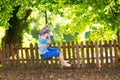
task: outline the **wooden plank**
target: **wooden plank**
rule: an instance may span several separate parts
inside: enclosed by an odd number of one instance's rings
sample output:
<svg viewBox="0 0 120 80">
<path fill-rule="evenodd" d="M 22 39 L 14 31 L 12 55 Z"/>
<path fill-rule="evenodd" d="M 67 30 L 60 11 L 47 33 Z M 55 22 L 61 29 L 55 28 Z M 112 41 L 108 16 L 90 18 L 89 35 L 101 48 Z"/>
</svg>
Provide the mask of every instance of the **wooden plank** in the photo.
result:
<svg viewBox="0 0 120 80">
<path fill-rule="evenodd" d="M 26 56 L 25 54 L 26 58 L 26 65 L 28 69 L 30 66 L 29 56 L 28 49 L 26 47 L 25 52 Z"/>
<path fill-rule="evenodd" d="M 11 43 L 10 47 L 12 58 L 12 66 L 16 67 L 15 60 L 15 56 L 14 58 L 15 54 L 14 45 L 12 44 Z"/>
<path fill-rule="evenodd" d="M 108 45 L 106 40 L 105 42 L 105 54 L 106 66 L 108 66 Z"/>
<path fill-rule="evenodd" d="M 39 44 L 35 43 L 35 50 L 36 60 L 36 64 L 34 65 L 39 65 L 39 60 L 40 62 L 39 58 L 40 56 L 38 51 L 39 49 L 38 50 L 38 45 Z"/>
<path fill-rule="evenodd" d="M 87 64 L 90 64 L 90 58 L 89 47 L 89 43 L 90 42 L 86 41 L 86 50 L 87 60 Z"/>
<path fill-rule="evenodd" d="M 7 60 L 7 66 L 9 67 L 11 65 L 10 56 L 10 49 L 8 44 L 7 43 L 6 48 Z"/>
<path fill-rule="evenodd" d="M 100 42 L 100 57 L 101 65 L 99 66 L 103 67 L 103 60 L 104 62 L 103 53 L 103 46 L 101 40 Z"/>
<path fill-rule="evenodd" d="M 80 45 L 81 49 L 81 55 L 82 59 L 81 57 L 82 63 L 82 68 L 85 68 L 85 59 L 84 46 L 82 41 Z"/>
<path fill-rule="evenodd" d="M 76 48 L 72 47 L 72 53 L 73 57 L 72 55 L 73 59 L 73 67 L 77 68 L 76 67 L 76 65 L 75 60 L 76 62 L 75 55 L 75 49 Z M 74 42 L 72 42 L 72 46 L 75 46 Z"/>
<path fill-rule="evenodd" d="M 64 42 L 62 43 L 63 51 L 63 55 L 64 59 L 67 59 L 66 54 L 66 43 Z"/>
<path fill-rule="evenodd" d="M 114 55 L 112 53 L 112 41 L 110 39 L 109 43 L 109 47 L 110 57 L 110 64 L 113 65 L 113 59 Z"/>
<path fill-rule="evenodd" d="M 17 44 L 15 46 L 15 50 L 17 61 L 16 63 L 18 68 L 20 66 L 20 62 L 19 53 L 19 48 Z"/>
<path fill-rule="evenodd" d="M 95 48 L 96 58 L 96 64 L 98 68 L 99 66 L 99 59 L 98 46 L 98 42 L 96 40 L 95 44 Z"/>
<path fill-rule="evenodd" d="M 118 41 L 114 40 L 114 47 L 115 59 L 115 65 L 118 65 L 119 63 L 118 58 L 118 54 L 117 51 L 118 53 L 117 46 L 117 42 Z"/>
<path fill-rule="evenodd" d="M 5 69 L 7 67 L 6 60 L 6 56 L 7 58 L 6 53 L 5 45 L 3 45 L 2 48 L 2 55 L 3 65 Z"/>
<path fill-rule="evenodd" d="M 94 57 L 94 48 L 93 41 L 90 42 L 91 56 L 92 60 L 92 64 L 95 64 Z"/>
<path fill-rule="evenodd" d="M 6 64 L 4 59 L 2 51 L 0 49 L 0 60 L 2 67 L 2 68 L 6 68 Z"/>
<path fill-rule="evenodd" d="M 80 68 L 80 58 L 79 49 L 79 45 L 77 41 L 76 44 L 76 52 L 77 64 L 77 68 Z"/>
<path fill-rule="evenodd" d="M 68 49 L 67 47 L 68 53 L 68 57 L 70 63 L 71 61 L 71 56 L 70 45 L 71 47 L 70 42 L 67 43 Z"/>
<path fill-rule="evenodd" d="M 23 52 L 22 44 L 20 45 L 21 57 L 22 61 L 22 65 L 25 65 Z"/>
<path fill-rule="evenodd" d="M 34 67 L 34 52 L 33 45 L 34 44 L 30 43 L 30 62 L 32 67 Z"/>
</svg>

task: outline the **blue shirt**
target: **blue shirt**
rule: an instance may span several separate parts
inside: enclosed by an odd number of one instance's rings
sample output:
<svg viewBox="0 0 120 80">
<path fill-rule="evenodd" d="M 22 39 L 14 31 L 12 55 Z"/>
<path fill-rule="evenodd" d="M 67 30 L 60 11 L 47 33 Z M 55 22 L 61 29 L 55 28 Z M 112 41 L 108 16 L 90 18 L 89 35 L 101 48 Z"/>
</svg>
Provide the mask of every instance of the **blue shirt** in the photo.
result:
<svg viewBox="0 0 120 80">
<path fill-rule="evenodd" d="M 39 46 L 41 47 L 48 44 L 48 39 L 46 38 L 47 39 L 42 39 L 40 35 L 39 36 Z M 46 46 L 45 48 L 39 48 L 40 52 L 41 55 L 45 54 L 48 50 Z"/>
</svg>

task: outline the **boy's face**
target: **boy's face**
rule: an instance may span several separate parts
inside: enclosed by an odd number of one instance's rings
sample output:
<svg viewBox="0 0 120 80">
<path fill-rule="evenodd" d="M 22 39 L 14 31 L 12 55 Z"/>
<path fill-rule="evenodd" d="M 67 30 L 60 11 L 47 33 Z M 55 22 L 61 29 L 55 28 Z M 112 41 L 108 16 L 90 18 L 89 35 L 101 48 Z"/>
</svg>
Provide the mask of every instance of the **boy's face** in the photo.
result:
<svg viewBox="0 0 120 80">
<path fill-rule="evenodd" d="M 44 36 L 47 37 L 51 34 L 48 33 L 45 33 Z"/>
</svg>

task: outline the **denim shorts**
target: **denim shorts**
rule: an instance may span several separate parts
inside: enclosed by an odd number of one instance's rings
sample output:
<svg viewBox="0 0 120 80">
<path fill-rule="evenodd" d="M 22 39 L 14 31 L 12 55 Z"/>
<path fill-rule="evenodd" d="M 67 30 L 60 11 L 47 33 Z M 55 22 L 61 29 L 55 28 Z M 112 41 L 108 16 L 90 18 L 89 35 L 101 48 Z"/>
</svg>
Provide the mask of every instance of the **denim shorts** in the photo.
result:
<svg viewBox="0 0 120 80">
<path fill-rule="evenodd" d="M 59 57 L 60 53 L 60 52 L 57 48 L 53 48 L 49 47 L 48 49 L 47 47 L 48 51 L 44 54 L 40 56 L 44 59 L 47 59 L 53 57 Z"/>
</svg>

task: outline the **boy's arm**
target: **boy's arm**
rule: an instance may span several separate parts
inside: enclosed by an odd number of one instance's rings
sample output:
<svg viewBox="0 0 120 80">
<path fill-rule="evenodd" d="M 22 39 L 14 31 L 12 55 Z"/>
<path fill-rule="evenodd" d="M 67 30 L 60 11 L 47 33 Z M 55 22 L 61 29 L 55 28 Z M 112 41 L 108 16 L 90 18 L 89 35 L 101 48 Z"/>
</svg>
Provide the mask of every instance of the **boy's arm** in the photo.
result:
<svg viewBox="0 0 120 80">
<path fill-rule="evenodd" d="M 39 45 L 38 47 L 41 48 L 47 48 L 49 46 L 47 44 L 42 46 Z"/>
<path fill-rule="evenodd" d="M 42 45 L 41 46 L 39 41 L 39 46 L 37 47 L 41 48 L 45 48 L 49 46 L 49 45 L 45 42 L 46 44 Z M 43 38 L 42 42 L 45 43 L 43 42 L 47 40 L 43 40 L 45 39 L 42 37 L 41 37 L 42 40 Z M 38 39 L 40 40 L 40 38 Z"/>
</svg>

